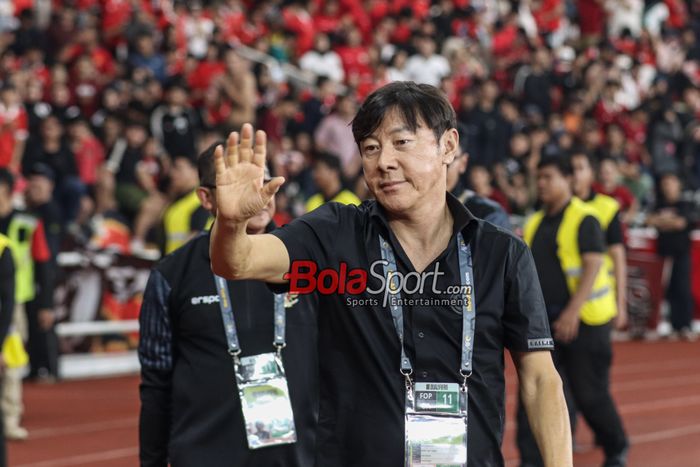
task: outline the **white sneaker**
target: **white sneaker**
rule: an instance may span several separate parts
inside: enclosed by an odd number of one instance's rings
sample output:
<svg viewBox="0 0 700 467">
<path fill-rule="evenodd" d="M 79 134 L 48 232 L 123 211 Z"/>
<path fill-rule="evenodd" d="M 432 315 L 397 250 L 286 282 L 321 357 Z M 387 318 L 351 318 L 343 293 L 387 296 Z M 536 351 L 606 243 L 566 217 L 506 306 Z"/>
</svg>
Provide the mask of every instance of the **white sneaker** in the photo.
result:
<svg viewBox="0 0 700 467">
<path fill-rule="evenodd" d="M 18 426 L 13 427 L 7 427 L 5 430 L 5 438 L 8 440 L 26 440 L 28 437 L 28 432 L 25 428 Z"/>
</svg>

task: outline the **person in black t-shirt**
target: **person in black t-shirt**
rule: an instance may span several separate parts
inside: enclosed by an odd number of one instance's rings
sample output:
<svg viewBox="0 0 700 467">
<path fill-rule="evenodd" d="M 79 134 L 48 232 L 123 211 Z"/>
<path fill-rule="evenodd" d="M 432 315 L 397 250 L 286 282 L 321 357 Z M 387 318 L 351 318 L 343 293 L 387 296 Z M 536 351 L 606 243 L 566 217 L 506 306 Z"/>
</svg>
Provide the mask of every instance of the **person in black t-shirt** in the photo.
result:
<svg viewBox="0 0 700 467">
<path fill-rule="evenodd" d="M 368 273 L 364 286 L 353 280 L 353 293 L 333 279 L 319 285 L 319 326 L 320 408 L 316 466 L 395 467 L 406 462 L 406 402 L 415 384 L 432 382 L 468 385 L 469 400 L 465 444 L 468 467 L 505 465 L 501 449 L 504 427 L 504 349 L 509 348 L 522 384 L 522 395 L 548 467 L 572 466 L 570 431 L 560 378 L 551 360 L 552 340 L 532 258 L 524 243 L 512 234 L 474 217 L 447 189 L 447 168 L 460 150 L 455 113 L 445 95 L 433 86 L 397 81 L 376 90 L 365 101 L 352 122 L 353 136 L 359 147 L 365 180 L 375 199 L 354 207 L 330 202 L 267 235 L 246 235 L 247 220 L 260 211 L 284 182 L 282 176 L 263 182 L 267 135 L 248 124 L 230 135 L 227 147 L 216 150 L 218 215 L 212 230 L 211 249 L 212 270 L 227 278 L 264 280 L 285 289 L 297 289 L 295 270 L 307 260 L 321 271 L 315 279 L 361 271 Z M 438 270 L 432 290 L 413 290 L 414 282 L 398 291 L 387 286 L 386 275 L 369 276 L 388 248 L 394 251 L 396 272 L 407 278 Z M 434 296 L 468 280 L 475 298 L 474 339 L 462 337 L 464 309 L 450 300 L 436 301 Z M 405 302 L 402 314 L 403 330 L 396 327 L 393 313 L 375 291 L 400 292 Z M 470 245 L 474 274 L 460 273 L 460 252 Z M 460 374 L 462 348 L 469 348 L 474 371 Z M 411 373 L 399 371 L 408 359 L 416 365 Z M 402 359 L 402 342 L 407 359 Z"/>
<path fill-rule="evenodd" d="M 690 233 L 696 218 L 693 205 L 681 199 L 682 185 L 678 176 L 674 173 L 666 173 L 661 177 L 659 185 L 660 193 L 659 202 L 654 211 L 647 219 L 647 224 L 658 230 L 657 253 L 672 262 L 671 271 L 671 276 L 666 289 L 666 297 L 670 306 L 670 319 L 673 330 L 672 338 L 679 336 L 688 340 L 696 340 L 697 336 L 691 329 L 693 310 L 693 301 L 690 285 L 691 278 L 690 273 L 691 268 L 690 253 L 691 244 Z"/>
</svg>

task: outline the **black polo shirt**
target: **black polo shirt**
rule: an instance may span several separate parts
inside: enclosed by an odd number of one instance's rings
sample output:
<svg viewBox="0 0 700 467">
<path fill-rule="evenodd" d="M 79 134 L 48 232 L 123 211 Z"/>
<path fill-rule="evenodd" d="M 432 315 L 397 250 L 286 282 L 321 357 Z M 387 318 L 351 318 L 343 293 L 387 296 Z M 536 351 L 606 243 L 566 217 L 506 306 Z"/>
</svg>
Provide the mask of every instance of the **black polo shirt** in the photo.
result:
<svg viewBox="0 0 700 467">
<path fill-rule="evenodd" d="M 358 295 L 319 294 L 319 348 L 321 395 L 317 460 L 319 466 L 352 466 L 395 467 L 403 464 L 405 385 L 399 370 L 400 346 L 389 310 L 371 302 L 376 296 L 366 292 Z M 551 339 L 544 304 L 531 254 L 523 242 L 508 232 L 476 218 L 452 195 L 447 195 L 448 206 L 454 218 L 455 231 L 449 245 L 425 270 L 434 270 L 436 261 L 444 275 L 438 277 L 437 289 L 446 291 L 448 286 L 460 284 L 456 231 L 461 230 L 473 253 L 476 313 L 473 370 L 469 388 L 470 397 L 468 435 L 469 466 L 502 466 L 501 446 L 504 417 L 504 346 L 516 351 L 550 349 Z M 388 225 L 384 210 L 374 201 L 366 201 L 360 207 L 329 203 L 273 232 L 286 246 L 291 260 L 314 260 L 320 269 L 331 268 L 337 270 L 344 261 L 348 271 L 357 268 L 369 269 L 372 262 L 381 259 L 379 235 L 390 241 L 395 253 L 399 273 L 406 274 L 415 270 Z M 461 309 L 448 306 L 404 306 L 405 348 L 413 364 L 416 381 L 459 382 L 460 348 L 462 325 Z M 348 299 L 367 300 L 365 306 L 350 306 Z M 379 288 L 380 281 L 369 274 L 369 286 Z"/>
</svg>

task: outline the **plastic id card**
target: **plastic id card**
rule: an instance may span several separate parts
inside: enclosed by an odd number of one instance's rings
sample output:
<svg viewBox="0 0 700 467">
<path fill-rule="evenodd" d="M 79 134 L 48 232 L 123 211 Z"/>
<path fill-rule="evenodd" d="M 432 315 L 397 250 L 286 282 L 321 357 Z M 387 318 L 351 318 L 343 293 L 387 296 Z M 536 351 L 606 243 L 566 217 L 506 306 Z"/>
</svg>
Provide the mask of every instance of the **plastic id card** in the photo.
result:
<svg viewBox="0 0 700 467">
<path fill-rule="evenodd" d="M 416 382 L 413 390 L 408 390 L 406 401 L 405 440 L 405 467 L 467 467 L 467 392 L 460 389 L 460 385 L 456 383 L 438 383 Z"/>
<path fill-rule="evenodd" d="M 282 362 L 275 353 L 266 353 L 258 355 L 240 358 L 240 365 L 236 365 L 236 375 L 244 419 L 246 426 L 248 445 L 251 450 L 276 445 L 296 443 L 296 433 L 288 386 Z"/>
</svg>

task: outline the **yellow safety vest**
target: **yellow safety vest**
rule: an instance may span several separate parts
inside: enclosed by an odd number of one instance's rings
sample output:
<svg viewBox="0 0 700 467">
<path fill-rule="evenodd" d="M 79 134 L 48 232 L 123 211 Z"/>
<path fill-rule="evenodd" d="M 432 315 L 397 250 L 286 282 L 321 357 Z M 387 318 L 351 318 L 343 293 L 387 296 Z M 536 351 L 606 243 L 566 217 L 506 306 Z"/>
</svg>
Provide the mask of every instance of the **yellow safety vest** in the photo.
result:
<svg viewBox="0 0 700 467">
<path fill-rule="evenodd" d="M 348 205 L 360 205 L 361 201 L 354 193 L 348 190 L 343 190 L 330 200 L 330 202 L 337 202 Z M 326 203 L 325 199 L 321 193 L 317 193 L 308 199 L 306 206 L 306 212 L 310 212 L 316 209 Z"/>
<path fill-rule="evenodd" d="M 22 304 L 33 300 L 35 296 L 34 263 L 31 250 L 32 240 L 33 236 L 38 224 L 38 219 L 33 216 L 22 213 L 15 213 L 12 218 L 6 235 L 9 239 L 14 258 L 16 271 L 15 276 L 16 280 L 15 295 L 15 299 L 16 303 Z"/>
<path fill-rule="evenodd" d="M 615 215 L 619 211 L 620 206 L 617 200 L 609 196 L 601 194 L 596 194 L 591 200 L 585 201 L 586 204 L 594 209 L 597 218 L 604 232 L 607 232 L 610 224 Z M 612 259 L 608 253 L 606 252 L 604 259 L 604 266 L 610 276 L 612 284 L 613 290 L 615 290 L 614 268 Z"/>
<path fill-rule="evenodd" d="M 189 240 L 192 234 L 191 229 L 191 219 L 193 214 L 201 205 L 195 189 L 193 191 L 172 203 L 167 209 L 164 214 L 165 246 L 165 253 L 169 254 L 181 246 Z M 210 219 L 208 225 L 213 221 Z"/>
<path fill-rule="evenodd" d="M 577 290 L 582 270 L 582 261 L 578 243 L 578 233 L 580 225 L 585 217 L 590 215 L 597 218 L 596 212 L 590 207 L 578 198 L 573 198 L 566 208 L 556 236 L 557 254 L 560 264 L 565 275 L 569 292 L 573 295 Z M 617 313 L 616 303 L 608 271 L 602 266 L 596 277 L 593 288 L 589 297 L 582 307 L 580 315 L 582 322 L 588 325 L 601 325 L 610 321 Z M 536 232 L 544 217 L 544 211 L 538 211 L 527 220 L 524 229 L 524 241 L 531 247 Z"/>
<path fill-rule="evenodd" d="M 28 356 L 25 349 L 18 331 L 14 330 L 8 333 L 5 340 L 2 345 L 2 356 L 7 366 L 11 368 L 16 368 L 24 366 L 28 363 Z M 12 248 L 10 239 L 0 233 L 0 257 L 6 248 Z M 14 313 L 14 310 L 0 310 L 1 313 Z"/>
</svg>

